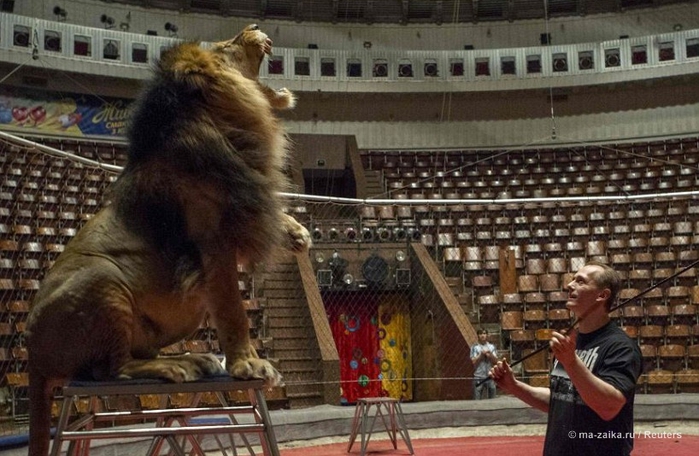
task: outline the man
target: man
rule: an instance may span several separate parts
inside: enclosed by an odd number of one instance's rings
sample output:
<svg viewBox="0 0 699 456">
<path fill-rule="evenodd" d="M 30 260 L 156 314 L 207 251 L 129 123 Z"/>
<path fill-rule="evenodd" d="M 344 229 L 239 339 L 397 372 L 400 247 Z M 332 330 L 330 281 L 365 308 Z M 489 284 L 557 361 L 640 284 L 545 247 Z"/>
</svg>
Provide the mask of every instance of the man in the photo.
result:
<svg viewBox="0 0 699 456">
<path fill-rule="evenodd" d="M 489 371 L 498 360 L 495 346 L 486 340 L 488 333 L 486 329 L 481 329 L 477 332 L 479 341 L 478 344 L 472 345 L 470 353 L 471 359 L 474 366 L 474 399 L 480 399 L 484 398 L 489 399 L 495 397 L 496 391 L 495 383 L 489 377 Z"/>
<path fill-rule="evenodd" d="M 620 286 L 619 276 L 613 269 L 602 263 L 590 262 L 578 271 L 567 287 L 569 294 L 566 306 L 579 320 L 578 328 L 567 334 L 554 332 L 549 346 L 555 359 L 548 388 L 531 386 L 516 380 L 510 367 L 503 359 L 489 373 L 498 386 L 532 406 L 548 413 L 548 422 L 543 455 L 629 455 L 633 447 L 633 407 L 636 382 L 641 373 L 642 359 L 639 346 L 611 321 L 608 312 L 615 299 Z"/>
</svg>

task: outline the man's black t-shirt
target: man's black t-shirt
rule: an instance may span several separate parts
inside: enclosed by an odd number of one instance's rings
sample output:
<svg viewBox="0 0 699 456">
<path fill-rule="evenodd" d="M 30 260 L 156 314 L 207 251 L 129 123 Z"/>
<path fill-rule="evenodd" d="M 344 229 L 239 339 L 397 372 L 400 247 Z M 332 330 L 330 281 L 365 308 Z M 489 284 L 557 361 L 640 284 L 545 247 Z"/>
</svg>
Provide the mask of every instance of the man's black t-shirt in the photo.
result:
<svg viewBox="0 0 699 456">
<path fill-rule="evenodd" d="M 626 403 L 615 418 L 606 422 L 584 403 L 561 364 L 555 361 L 550 378 L 551 397 L 549 406 L 548 421 L 544 450 L 544 456 L 604 455 L 608 456 L 629 455 L 633 447 L 633 406 L 636 383 L 642 369 L 642 359 L 640 350 L 636 342 L 628 337 L 613 321 L 591 333 L 578 335 L 576 345 L 576 353 L 593 374 L 615 387 L 626 397 Z"/>
</svg>

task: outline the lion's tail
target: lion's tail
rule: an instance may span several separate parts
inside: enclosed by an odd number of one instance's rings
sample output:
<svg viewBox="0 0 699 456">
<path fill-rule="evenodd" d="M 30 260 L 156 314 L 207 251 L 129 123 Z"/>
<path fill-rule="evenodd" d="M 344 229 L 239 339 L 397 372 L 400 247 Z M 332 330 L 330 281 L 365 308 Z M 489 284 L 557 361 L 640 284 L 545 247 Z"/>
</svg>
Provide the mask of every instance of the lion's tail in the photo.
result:
<svg viewBox="0 0 699 456">
<path fill-rule="evenodd" d="M 50 383 L 45 377 L 35 370 L 32 369 L 30 362 L 29 371 L 29 385 L 28 392 L 30 407 L 30 424 L 29 447 L 28 456 L 45 456 L 49 455 L 50 437 L 52 388 Z"/>
</svg>

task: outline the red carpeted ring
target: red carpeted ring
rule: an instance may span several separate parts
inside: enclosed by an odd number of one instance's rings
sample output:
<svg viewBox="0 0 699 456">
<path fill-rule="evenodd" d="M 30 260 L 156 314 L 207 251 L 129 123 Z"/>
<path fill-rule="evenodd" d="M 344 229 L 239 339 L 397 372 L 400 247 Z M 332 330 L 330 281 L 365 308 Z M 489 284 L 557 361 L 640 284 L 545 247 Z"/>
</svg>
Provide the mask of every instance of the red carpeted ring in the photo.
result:
<svg viewBox="0 0 699 456">
<path fill-rule="evenodd" d="M 431 456 L 485 454 L 492 456 L 511 456 L 513 447 L 517 449 L 517 456 L 541 456 L 543 448 L 543 436 L 519 436 L 515 437 L 492 436 L 482 437 L 417 439 L 411 440 L 416 455 L 423 456 Z M 696 450 L 699 446 L 699 435 L 682 435 L 678 438 L 669 436 L 670 432 L 659 428 L 655 435 L 636 437 L 633 456 L 654 456 L 663 455 L 684 456 L 696 456 Z M 323 445 L 290 449 L 280 449 L 281 456 L 336 456 L 359 455 L 359 446 L 347 454 L 347 443 L 338 443 L 327 445 Z M 366 455 L 408 455 L 410 451 L 399 443 L 398 448 L 394 450 L 389 440 L 376 440 L 372 439 L 369 444 Z"/>
</svg>

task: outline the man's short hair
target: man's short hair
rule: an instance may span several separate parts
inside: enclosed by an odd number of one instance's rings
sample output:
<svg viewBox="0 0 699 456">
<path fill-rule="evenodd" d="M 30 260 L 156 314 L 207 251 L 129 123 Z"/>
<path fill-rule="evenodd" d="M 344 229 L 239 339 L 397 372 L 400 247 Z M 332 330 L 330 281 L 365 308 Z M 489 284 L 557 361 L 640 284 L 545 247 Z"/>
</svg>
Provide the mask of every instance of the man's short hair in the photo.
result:
<svg viewBox="0 0 699 456">
<path fill-rule="evenodd" d="M 606 288 L 610 290 L 610 295 L 605 304 L 608 311 L 614 304 L 621 286 L 621 281 L 619 273 L 610 266 L 604 263 L 596 261 L 589 261 L 586 265 L 599 267 L 602 270 L 594 273 L 592 278 L 595 282 L 599 289 L 604 289 Z"/>
<path fill-rule="evenodd" d="M 488 332 L 487 329 L 480 328 L 477 332 L 478 335 L 482 334 L 486 334 L 487 336 Z"/>
</svg>

